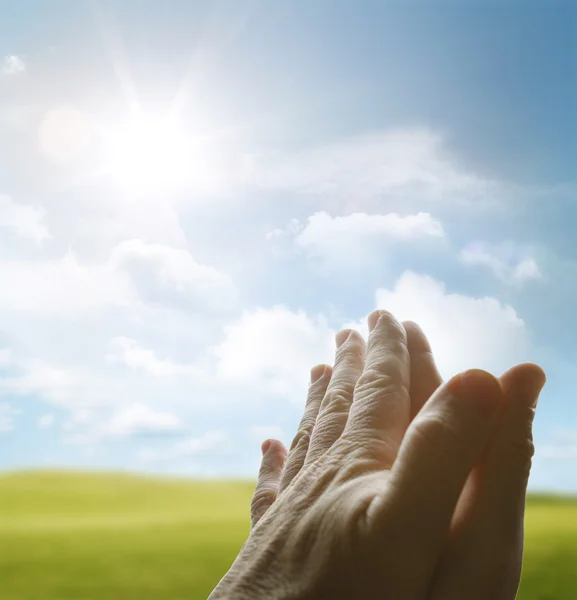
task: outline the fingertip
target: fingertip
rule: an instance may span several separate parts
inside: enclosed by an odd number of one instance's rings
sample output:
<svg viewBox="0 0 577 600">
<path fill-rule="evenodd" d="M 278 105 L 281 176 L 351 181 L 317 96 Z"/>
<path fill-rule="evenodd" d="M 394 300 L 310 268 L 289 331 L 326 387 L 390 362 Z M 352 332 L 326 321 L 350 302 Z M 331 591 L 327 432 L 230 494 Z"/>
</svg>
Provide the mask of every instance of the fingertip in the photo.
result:
<svg viewBox="0 0 577 600">
<path fill-rule="evenodd" d="M 268 454 L 273 455 L 271 454 L 282 456 L 283 458 L 287 455 L 287 450 L 282 442 L 278 440 L 273 438 L 269 438 L 264 441 L 261 445 L 261 449 L 263 456 Z"/>
<path fill-rule="evenodd" d="M 319 364 L 311 369 L 310 377 L 310 381 L 311 385 L 315 383 L 321 379 L 329 370 L 331 366 L 324 364 Z"/>
<path fill-rule="evenodd" d="M 375 310 L 367 317 L 367 321 L 370 333 L 376 326 L 379 320 L 382 316 L 387 315 L 391 316 L 389 312 L 384 310 Z"/>
<path fill-rule="evenodd" d="M 525 362 L 516 365 L 507 370 L 501 377 L 510 377 L 527 376 L 532 378 L 536 381 L 541 380 L 544 384 L 546 380 L 546 375 L 543 369 L 538 364 L 531 362 Z"/>
<path fill-rule="evenodd" d="M 352 331 L 351 329 L 345 329 L 338 332 L 335 337 L 336 344 L 337 348 L 341 346 L 349 337 L 351 335 Z"/>
<path fill-rule="evenodd" d="M 528 393 L 538 395 L 541 391 L 546 383 L 547 379 L 546 373 L 544 371 L 540 366 L 534 363 L 524 363 L 518 367 L 522 375 L 519 379 L 520 379 L 519 383 L 522 390 Z"/>
<path fill-rule="evenodd" d="M 402 325 L 405 330 L 407 337 L 407 347 L 411 353 L 431 352 L 431 346 L 421 327 L 416 322 L 408 320 L 410 321 L 403 321 Z"/>
<path fill-rule="evenodd" d="M 520 397 L 533 406 L 535 406 L 539 396 L 547 380 L 546 374 L 540 366 L 534 363 L 522 363 L 511 368 L 500 377 L 501 381 L 506 393 Z"/>
<path fill-rule="evenodd" d="M 448 386 L 450 392 L 460 400 L 475 406 L 483 412 L 490 413 L 496 410 L 502 403 L 504 399 L 504 392 L 498 379 L 488 372 L 480 369 L 471 369 L 459 374 L 455 376 L 449 381 Z"/>
</svg>

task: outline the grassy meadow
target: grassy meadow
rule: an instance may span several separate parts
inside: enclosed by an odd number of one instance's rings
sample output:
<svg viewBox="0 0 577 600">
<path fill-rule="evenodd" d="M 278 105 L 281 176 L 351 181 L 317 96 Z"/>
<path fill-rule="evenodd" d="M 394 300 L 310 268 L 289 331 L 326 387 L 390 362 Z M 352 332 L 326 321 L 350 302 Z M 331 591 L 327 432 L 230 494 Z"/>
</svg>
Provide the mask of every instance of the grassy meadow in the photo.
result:
<svg viewBox="0 0 577 600">
<path fill-rule="evenodd" d="M 4 600 L 198 600 L 204 600 L 230 564 L 248 533 L 247 513 L 253 485 L 249 482 L 197 482 L 146 478 L 119 474 L 24 472 L 0 476 L 0 597 Z M 526 558 L 520 600 L 577 600 L 577 500 L 541 497 L 529 500 L 526 530 Z"/>
</svg>

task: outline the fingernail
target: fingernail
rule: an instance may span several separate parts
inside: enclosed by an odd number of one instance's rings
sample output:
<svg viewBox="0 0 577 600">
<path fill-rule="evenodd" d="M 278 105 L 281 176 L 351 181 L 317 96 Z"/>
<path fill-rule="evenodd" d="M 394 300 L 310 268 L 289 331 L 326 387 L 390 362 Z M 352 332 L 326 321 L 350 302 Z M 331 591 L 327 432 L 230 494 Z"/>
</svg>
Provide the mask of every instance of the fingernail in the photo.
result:
<svg viewBox="0 0 577 600">
<path fill-rule="evenodd" d="M 475 406 L 484 413 L 493 413 L 502 402 L 503 398 L 503 392 L 498 380 L 488 372 L 480 370 L 474 369 L 460 374 L 452 378 L 448 385 L 449 389 L 454 396 L 463 401 Z"/>
<path fill-rule="evenodd" d="M 349 329 L 345 329 L 337 333 L 336 338 L 336 344 L 337 348 L 341 346 L 350 336 L 353 330 Z"/>
<path fill-rule="evenodd" d="M 261 446 L 262 455 L 264 456 L 270 447 L 272 443 L 272 440 L 268 439 L 264 441 Z"/>
<path fill-rule="evenodd" d="M 316 366 L 311 369 L 311 373 L 310 380 L 311 385 L 315 383 L 322 378 L 326 371 L 326 365 L 322 364 Z"/>
<path fill-rule="evenodd" d="M 374 328 L 375 328 L 381 315 L 384 313 L 380 310 L 376 310 L 368 316 L 367 320 L 370 333 Z"/>
</svg>

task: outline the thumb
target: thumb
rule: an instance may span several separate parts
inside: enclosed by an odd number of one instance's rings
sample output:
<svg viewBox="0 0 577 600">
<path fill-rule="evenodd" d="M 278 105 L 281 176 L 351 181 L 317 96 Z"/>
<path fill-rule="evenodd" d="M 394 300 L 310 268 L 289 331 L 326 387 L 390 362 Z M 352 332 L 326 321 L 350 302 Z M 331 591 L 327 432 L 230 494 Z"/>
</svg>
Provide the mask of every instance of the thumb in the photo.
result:
<svg viewBox="0 0 577 600">
<path fill-rule="evenodd" d="M 545 382 L 545 375 L 541 368 L 534 364 L 527 363 L 516 366 L 499 378 L 505 397 L 505 403 L 494 436 L 468 485 L 470 489 L 467 500 L 458 507 L 462 509 L 455 527 L 444 565 L 436 582 L 434 600 L 456 600 L 465 596 L 471 600 L 489 598 L 496 600 L 516 597 L 521 573 L 523 545 L 523 523 L 526 491 L 533 452 L 532 433 L 532 422 L 539 394 Z"/>
<path fill-rule="evenodd" d="M 454 377 L 437 390 L 415 418 L 407 430 L 391 473 L 392 502 L 404 521 L 411 524 L 414 542 L 421 547 L 416 551 L 427 553 L 432 561 L 444 542 L 457 502 L 471 470 L 489 441 L 503 403 L 503 393 L 498 380 L 489 373 L 479 370 L 471 370 Z"/>
</svg>

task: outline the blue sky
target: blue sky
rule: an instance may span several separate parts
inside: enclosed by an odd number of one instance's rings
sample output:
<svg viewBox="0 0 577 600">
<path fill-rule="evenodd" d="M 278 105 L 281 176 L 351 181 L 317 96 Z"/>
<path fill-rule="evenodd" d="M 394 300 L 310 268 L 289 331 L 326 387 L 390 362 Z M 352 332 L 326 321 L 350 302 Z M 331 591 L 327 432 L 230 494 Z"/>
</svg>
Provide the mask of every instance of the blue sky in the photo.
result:
<svg viewBox="0 0 577 600">
<path fill-rule="evenodd" d="M 420 322 L 430 337 L 444 377 L 469 367 L 484 367 L 498 374 L 523 359 L 540 362 L 549 375 L 535 422 L 536 451 L 531 488 L 577 491 L 577 411 L 576 407 L 577 199 L 577 5 L 571 1 L 422 1 L 134 2 L 83 3 L 63 1 L 49 3 L 26 1 L 0 8 L 0 396 L 0 469 L 45 466 L 116 468 L 200 476 L 254 476 L 262 439 L 274 434 L 289 443 L 302 409 L 310 366 L 331 359 L 334 333 L 344 325 L 359 324 L 377 306 Z"/>
</svg>

